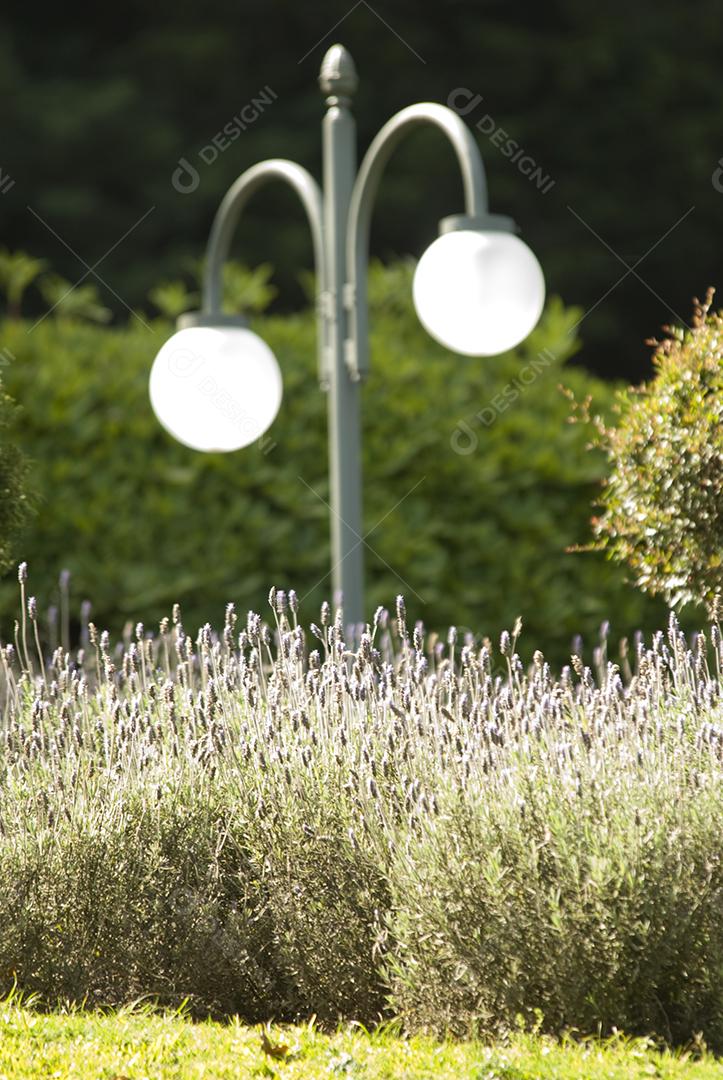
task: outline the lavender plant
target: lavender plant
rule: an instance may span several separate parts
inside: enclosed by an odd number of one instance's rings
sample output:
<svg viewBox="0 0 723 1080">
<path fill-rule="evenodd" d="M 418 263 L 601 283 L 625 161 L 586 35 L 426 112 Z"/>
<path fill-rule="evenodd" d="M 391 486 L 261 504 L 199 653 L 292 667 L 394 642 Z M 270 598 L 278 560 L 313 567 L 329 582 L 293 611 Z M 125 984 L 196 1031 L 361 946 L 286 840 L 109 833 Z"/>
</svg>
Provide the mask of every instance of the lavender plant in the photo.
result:
<svg viewBox="0 0 723 1080">
<path fill-rule="evenodd" d="M 323 606 L 318 625 L 298 626 L 296 596 L 272 590 L 270 620 L 250 612 L 242 622 L 230 604 L 219 635 L 206 625 L 192 638 L 177 607 L 153 634 L 138 623 L 129 639 L 115 646 L 90 623 L 85 649 L 43 656 L 38 614 L 21 573 L 23 612 L 14 640 L 0 654 L 0 992 L 16 983 L 45 997 L 119 1003 L 146 993 L 168 1004 L 187 998 L 197 1013 L 238 1014 L 250 1020 L 308 1015 L 373 1021 L 380 1013 L 397 1013 L 410 1028 L 500 1033 L 524 1018 L 550 1031 L 623 1029 L 682 1041 L 701 1031 L 711 1045 L 723 1046 L 723 727 L 721 723 L 721 643 L 717 623 L 689 643 L 674 622 L 618 665 L 606 659 L 603 641 L 594 672 L 576 657 L 556 676 L 539 653 L 527 671 L 516 653 L 519 625 L 499 646 L 409 626 L 403 601 L 346 637 L 341 613 Z"/>
</svg>

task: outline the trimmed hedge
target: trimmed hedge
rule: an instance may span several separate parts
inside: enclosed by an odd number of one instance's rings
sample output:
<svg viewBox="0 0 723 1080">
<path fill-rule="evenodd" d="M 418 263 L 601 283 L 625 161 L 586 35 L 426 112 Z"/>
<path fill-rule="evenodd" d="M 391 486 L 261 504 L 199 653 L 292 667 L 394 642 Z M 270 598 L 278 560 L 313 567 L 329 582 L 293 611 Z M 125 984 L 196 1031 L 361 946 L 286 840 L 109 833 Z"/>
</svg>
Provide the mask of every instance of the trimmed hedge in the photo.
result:
<svg viewBox="0 0 723 1080">
<path fill-rule="evenodd" d="M 38 594 L 52 597 L 62 568 L 71 570 L 74 603 L 91 598 L 96 623 L 117 630 L 126 619 L 159 620 L 179 599 L 188 627 L 216 619 L 225 602 L 234 599 L 240 610 L 261 605 L 271 583 L 295 585 L 307 614 L 330 594 L 325 396 L 316 388 L 314 315 L 308 311 L 290 316 L 261 316 L 254 323 L 277 355 L 284 374 L 286 397 L 266 443 L 232 455 L 199 455 L 175 443 L 158 424 L 148 402 L 147 381 L 153 357 L 173 328 L 164 318 L 112 330 L 65 319 L 36 325 L 6 319 L 0 326 L 0 343 L 16 355 L 7 384 L 25 411 L 17 437 L 34 462 L 34 478 L 41 495 L 40 514 L 24 549 Z M 410 266 L 402 265 L 376 270 L 371 281 L 372 372 L 363 391 L 368 610 L 397 592 L 406 593 L 415 616 L 435 625 L 465 625 L 493 635 L 522 615 L 528 638 L 544 646 L 551 657 L 563 657 L 575 633 L 596 637 L 601 620 L 611 618 L 614 634 L 661 622 L 661 608 L 625 584 L 625 573 L 598 553 L 568 553 L 567 548 L 589 539 L 590 506 L 605 470 L 604 455 L 587 452 L 585 431 L 567 423 L 569 407 L 558 386 L 563 380 L 579 399 L 591 392 L 604 409 L 613 389 L 580 369 L 563 368 L 577 345 L 572 329 L 578 314 L 553 298 L 533 335 L 513 352 L 493 359 L 462 359 L 437 346 L 418 324 L 410 302 Z M 14 582 L 0 586 L 0 614 L 6 630 L 16 608 Z"/>
</svg>

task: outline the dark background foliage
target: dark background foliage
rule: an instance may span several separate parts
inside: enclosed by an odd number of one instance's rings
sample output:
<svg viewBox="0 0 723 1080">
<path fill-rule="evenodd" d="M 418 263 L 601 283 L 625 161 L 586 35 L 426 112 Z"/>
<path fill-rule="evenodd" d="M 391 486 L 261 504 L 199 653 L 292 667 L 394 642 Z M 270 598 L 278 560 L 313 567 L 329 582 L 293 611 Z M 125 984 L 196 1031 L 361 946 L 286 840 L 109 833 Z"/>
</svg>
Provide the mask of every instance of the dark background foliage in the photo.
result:
<svg viewBox="0 0 723 1080">
<path fill-rule="evenodd" d="M 602 373 L 635 379 L 649 370 L 643 339 L 663 322 L 690 311 L 690 296 L 720 278 L 723 196 L 714 182 L 721 153 L 723 27 L 715 1 L 591 5 L 560 0 L 548 4 L 480 2 L 358 4 L 207 1 L 204 5 L 130 0 L 113 14 L 103 5 L 77 10 L 7 1 L 0 16 L 0 96 L 5 104 L 0 169 L 16 182 L 0 199 L 0 243 L 47 257 L 72 282 L 87 271 L 101 256 L 102 297 L 120 316 L 141 303 L 149 288 L 165 277 L 177 277 L 186 257 L 199 256 L 220 195 L 240 171 L 263 156 L 291 156 L 319 174 L 321 100 L 315 79 L 324 50 L 336 39 L 348 44 L 362 77 L 355 104 L 361 152 L 391 112 L 417 100 L 445 100 L 459 86 L 484 97 L 467 118 L 473 125 L 489 114 L 555 182 L 546 195 L 483 135 L 478 136 L 488 170 L 492 209 L 513 215 L 542 261 L 551 291 L 586 310 L 580 361 Z M 451 157 L 434 133 L 419 133 L 400 150 L 382 186 L 374 224 L 374 253 L 419 253 L 435 233 L 437 218 L 460 209 L 460 185 Z M 302 297 L 295 275 L 311 260 L 306 225 L 289 192 L 273 189 L 257 199 L 238 240 L 237 254 L 249 263 L 269 259 L 278 267 L 281 307 L 295 307 Z M 277 98 L 211 166 L 200 163 L 197 152 L 267 86 Z M 200 182 L 194 193 L 180 194 L 170 180 L 182 156 L 199 166 Z"/>
</svg>

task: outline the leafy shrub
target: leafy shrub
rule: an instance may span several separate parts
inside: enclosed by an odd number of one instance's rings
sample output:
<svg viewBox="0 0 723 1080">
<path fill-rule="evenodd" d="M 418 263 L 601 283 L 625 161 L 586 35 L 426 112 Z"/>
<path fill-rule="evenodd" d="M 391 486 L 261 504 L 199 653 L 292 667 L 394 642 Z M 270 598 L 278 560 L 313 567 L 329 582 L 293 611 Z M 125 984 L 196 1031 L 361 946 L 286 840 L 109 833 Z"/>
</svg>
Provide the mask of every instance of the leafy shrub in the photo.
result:
<svg viewBox="0 0 723 1080">
<path fill-rule="evenodd" d="M 8 375 L 10 389 L 24 408 L 23 445 L 35 461 L 35 478 L 42 497 L 41 516 L 22 553 L 34 568 L 38 591 L 55 601 L 57 576 L 64 567 L 71 569 L 75 603 L 92 596 L 98 623 L 116 629 L 142 612 L 149 623 L 161 618 L 178 596 L 191 626 L 214 620 L 230 597 L 244 607 L 259 607 L 268 581 L 296 581 L 307 615 L 330 593 L 326 401 L 316 382 L 315 325 L 311 311 L 289 316 L 256 317 L 255 327 L 277 354 L 285 377 L 285 400 L 266 441 L 236 455 L 200 455 L 175 443 L 158 424 L 148 402 L 147 381 L 154 354 L 172 330 L 164 319 L 114 330 L 47 319 L 31 330 L 19 320 L 0 325 L 0 347 L 10 346 L 17 358 Z M 372 369 L 362 393 L 368 610 L 402 587 L 428 622 L 475 626 L 493 635 L 522 615 L 530 637 L 546 644 L 552 658 L 562 659 L 575 632 L 592 637 L 603 619 L 612 617 L 618 634 L 656 624 L 665 612 L 624 583 L 624 572 L 600 555 L 566 551 L 589 537 L 589 506 L 605 469 L 604 456 L 587 453 L 585 431 L 566 422 L 569 408 L 557 385 L 564 380 L 580 398 L 591 392 L 604 403 L 612 396 L 606 384 L 563 363 L 577 347 L 571 330 L 577 315 L 552 299 L 535 333 L 515 351 L 493 359 L 459 358 L 440 348 L 422 330 L 410 305 L 410 267 L 402 264 L 371 276 Z M 264 268 L 248 279 L 248 295 L 263 304 L 268 286 Z M 14 611 L 14 585 L 0 589 L 0 610 L 7 620 Z"/>
<path fill-rule="evenodd" d="M 17 444 L 17 430 L 15 422 L 15 407 L 10 397 L 4 392 L 2 378 L 0 378 L 0 572 L 7 570 L 16 556 L 16 544 L 29 520 L 32 508 L 28 488 L 28 464 Z M 0 350 L 0 361 L 5 356 Z"/>
<path fill-rule="evenodd" d="M 496 651 L 427 635 L 419 623 L 409 635 L 401 597 L 394 622 L 380 609 L 369 632 L 351 649 L 327 609 L 309 636 L 296 622 L 296 600 L 273 593 L 275 635 L 252 613 L 240 633 L 231 608 L 220 637 L 203 627 L 194 645 L 177 616 L 154 638 L 138 627 L 134 640 L 117 650 L 91 626 L 83 655 L 56 650 L 50 662 L 0 648 L 0 995 L 13 984 L 46 997 L 118 1004 L 147 993 L 173 1005 L 190 996 L 195 1014 L 236 1012 L 247 1019 L 316 1015 L 372 1022 L 386 1006 L 409 1027 L 499 1034 L 523 1018 L 546 1031 L 617 1029 L 684 1042 L 700 1031 L 712 1046 L 723 1047 L 723 842 L 723 729 L 720 724 L 722 648 L 718 626 L 689 645 L 675 623 L 634 655 L 635 677 L 624 684 L 615 665 L 601 663 L 596 678 L 577 658 L 556 680 L 539 652 L 526 672 L 507 634 Z"/>
<path fill-rule="evenodd" d="M 655 376 L 649 383 L 618 394 L 617 409 L 621 417 L 614 427 L 598 419 L 599 442 L 606 453 L 611 467 L 603 490 L 601 515 L 593 521 L 600 548 L 632 568 L 637 584 L 648 593 L 664 595 L 666 601 L 676 606 L 691 602 L 710 602 L 723 587 L 723 316 L 710 310 L 713 294 L 711 289 L 704 304 L 696 306 L 691 330 L 670 327 L 664 341 L 655 343 Z"/>
</svg>

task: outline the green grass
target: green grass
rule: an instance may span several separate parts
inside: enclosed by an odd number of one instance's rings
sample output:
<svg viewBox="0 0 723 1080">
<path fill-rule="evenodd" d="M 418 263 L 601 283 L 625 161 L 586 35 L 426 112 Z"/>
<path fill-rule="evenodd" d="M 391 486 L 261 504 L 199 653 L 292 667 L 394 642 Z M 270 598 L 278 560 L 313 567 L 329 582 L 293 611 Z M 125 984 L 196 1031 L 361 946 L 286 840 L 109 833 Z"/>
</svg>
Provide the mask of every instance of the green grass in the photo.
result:
<svg viewBox="0 0 723 1080">
<path fill-rule="evenodd" d="M 396 1078 L 428 1077 L 471 1078 L 478 1080 L 533 1080 L 537 1078 L 628 1080 L 651 1077 L 702 1080 L 723 1076 L 723 1063 L 699 1048 L 690 1053 L 657 1052 L 649 1040 L 630 1040 L 617 1036 L 603 1042 L 563 1040 L 519 1033 L 505 1043 L 443 1042 L 420 1036 L 404 1039 L 389 1025 L 371 1033 L 355 1024 L 326 1035 L 313 1025 L 270 1028 L 271 1048 L 283 1056 L 279 1061 L 262 1048 L 262 1029 L 239 1024 L 195 1023 L 178 1014 L 161 1015 L 140 1007 L 109 1013 L 76 1011 L 46 1014 L 10 999 L 0 1006 L 0 1080 L 18 1080 L 25 1077 L 70 1077 L 97 1080 L 135 1080 L 139 1078 L 198 1078 L 282 1077 L 286 1078 L 373 1077 Z"/>
</svg>

